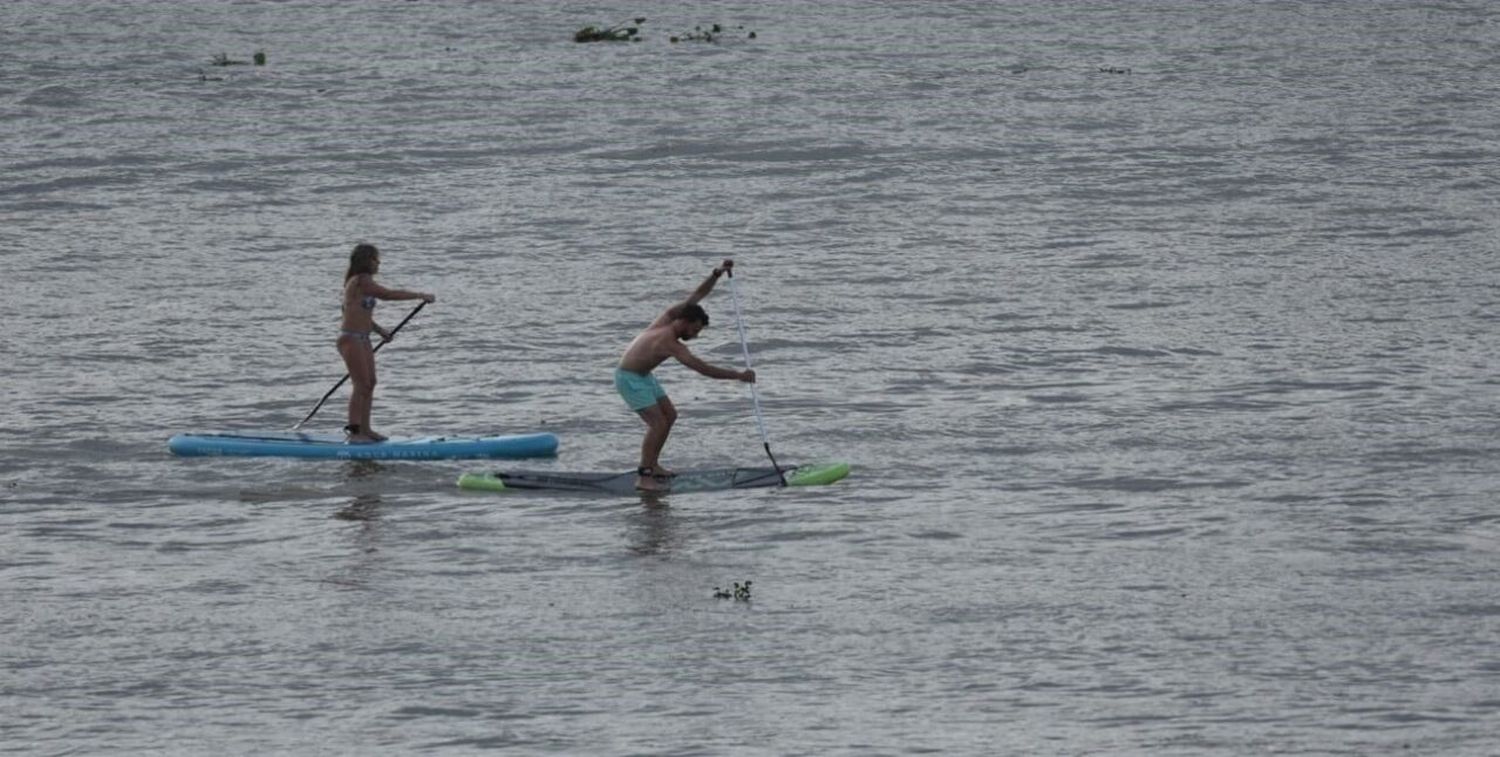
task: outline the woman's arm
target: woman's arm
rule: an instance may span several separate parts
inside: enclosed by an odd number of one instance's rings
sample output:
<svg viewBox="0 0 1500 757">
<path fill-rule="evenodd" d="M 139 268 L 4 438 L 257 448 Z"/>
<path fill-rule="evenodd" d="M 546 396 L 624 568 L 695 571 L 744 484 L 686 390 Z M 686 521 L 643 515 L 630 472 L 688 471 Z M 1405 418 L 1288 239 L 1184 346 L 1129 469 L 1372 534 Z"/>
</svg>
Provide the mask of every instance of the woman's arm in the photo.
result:
<svg viewBox="0 0 1500 757">
<path fill-rule="evenodd" d="M 383 300 L 413 300 L 418 299 L 428 302 L 435 302 L 435 296 L 431 294 L 405 290 L 385 288 L 372 280 L 367 284 L 367 291 L 372 295 Z"/>
</svg>

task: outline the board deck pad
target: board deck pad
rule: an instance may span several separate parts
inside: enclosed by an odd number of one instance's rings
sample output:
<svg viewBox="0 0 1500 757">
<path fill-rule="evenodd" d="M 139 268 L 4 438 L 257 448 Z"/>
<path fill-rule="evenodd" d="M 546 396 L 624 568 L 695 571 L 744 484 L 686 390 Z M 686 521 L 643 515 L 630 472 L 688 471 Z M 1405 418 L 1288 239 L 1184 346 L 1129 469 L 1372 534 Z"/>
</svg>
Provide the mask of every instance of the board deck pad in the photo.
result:
<svg viewBox="0 0 1500 757">
<path fill-rule="evenodd" d="M 388 460 L 407 459 L 453 459 L 545 457 L 555 455 L 559 443 L 555 435 L 547 433 L 469 437 L 456 436 L 394 437 L 378 443 L 350 443 L 342 435 L 289 432 L 215 432 L 174 435 L 168 442 L 169 451 L 180 456 L 237 456 Z"/>
<path fill-rule="evenodd" d="M 615 472 L 504 471 L 488 473 L 468 473 L 460 477 L 458 484 L 463 489 L 495 491 L 528 490 L 581 491 L 621 494 L 636 494 L 636 472 Z M 677 493 L 780 486 L 782 481 L 774 468 L 767 466 L 687 470 L 679 471 L 663 492 Z M 801 486 L 831 484 L 847 476 L 850 469 L 848 463 L 826 463 L 781 468 L 788 486 Z"/>
</svg>

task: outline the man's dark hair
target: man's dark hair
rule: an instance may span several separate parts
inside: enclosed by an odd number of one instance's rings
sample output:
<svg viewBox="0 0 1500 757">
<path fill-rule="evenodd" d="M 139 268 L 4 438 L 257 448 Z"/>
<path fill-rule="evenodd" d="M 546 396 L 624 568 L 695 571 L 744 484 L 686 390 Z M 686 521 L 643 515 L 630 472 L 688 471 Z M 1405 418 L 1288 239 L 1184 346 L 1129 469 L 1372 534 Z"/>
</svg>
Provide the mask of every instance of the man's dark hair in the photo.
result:
<svg viewBox="0 0 1500 757">
<path fill-rule="evenodd" d="M 699 323 L 706 327 L 709 323 L 709 317 L 705 310 L 700 306 L 695 303 L 681 307 L 676 314 L 676 318 L 684 319 Z"/>
</svg>

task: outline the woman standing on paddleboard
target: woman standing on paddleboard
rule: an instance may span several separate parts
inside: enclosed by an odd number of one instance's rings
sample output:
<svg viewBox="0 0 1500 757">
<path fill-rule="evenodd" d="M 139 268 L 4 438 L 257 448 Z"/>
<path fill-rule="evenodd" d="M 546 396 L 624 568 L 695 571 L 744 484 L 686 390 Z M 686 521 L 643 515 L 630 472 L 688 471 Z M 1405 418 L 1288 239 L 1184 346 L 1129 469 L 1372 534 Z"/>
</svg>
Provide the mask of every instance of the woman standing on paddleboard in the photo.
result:
<svg viewBox="0 0 1500 757">
<path fill-rule="evenodd" d="M 374 275 L 378 272 L 380 260 L 377 248 L 370 244 L 359 244 L 354 247 L 344 281 L 341 324 L 336 346 L 346 365 L 353 386 L 348 407 L 348 424 L 344 429 L 350 442 L 380 442 L 387 438 L 371 430 L 370 421 L 373 393 L 376 382 L 376 371 L 370 335 L 372 331 L 388 342 L 393 334 L 373 321 L 373 310 L 377 300 L 422 300 L 428 304 L 436 300 L 432 294 L 385 288 L 374 281 Z"/>
</svg>

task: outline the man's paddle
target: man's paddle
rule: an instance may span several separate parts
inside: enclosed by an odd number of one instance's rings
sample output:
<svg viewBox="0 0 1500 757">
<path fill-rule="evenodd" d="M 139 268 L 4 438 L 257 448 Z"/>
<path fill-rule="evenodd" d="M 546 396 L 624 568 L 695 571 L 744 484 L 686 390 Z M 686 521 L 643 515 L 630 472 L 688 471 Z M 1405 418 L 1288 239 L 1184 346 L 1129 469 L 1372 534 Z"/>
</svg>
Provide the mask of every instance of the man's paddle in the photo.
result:
<svg viewBox="0 0 1500 757">
<path fill-rule="evenodd" d="M 764 448 L 773 465 L 782 486 L 787 486 L 786 479 L 771 451 L 768 437 L 755 383 L 751 382 L 750 386 L 755 416 Z M 739 337 L 741 342 L 746 370 L 752 370 L 751 362 L 745 326 L 741 311 L 739 295 L 732 268 L 726 271 L 729 278 L 736 316 Z"/>
<path fill-rule="evenodd" d="M 292 431 L 297 431 L 315 415 L 329 398 L 349 379 L 350 375 L 346 373 L 318 402 L 312 410 L 299 422 L 292 427 Z M 396 327 L 389 332 L 389 336 L 375 345 L 372 352 L 378 352 L 380 348 L 393 339 L 396 333 L 422 309 L 427 303 L 423 300 L 413 310 L 404 317 Z"/>
</svg>

